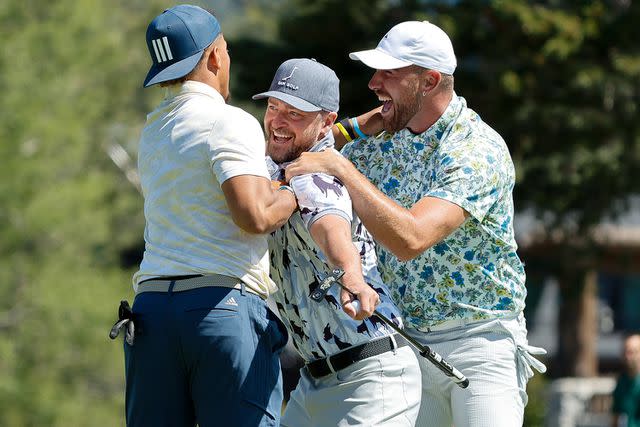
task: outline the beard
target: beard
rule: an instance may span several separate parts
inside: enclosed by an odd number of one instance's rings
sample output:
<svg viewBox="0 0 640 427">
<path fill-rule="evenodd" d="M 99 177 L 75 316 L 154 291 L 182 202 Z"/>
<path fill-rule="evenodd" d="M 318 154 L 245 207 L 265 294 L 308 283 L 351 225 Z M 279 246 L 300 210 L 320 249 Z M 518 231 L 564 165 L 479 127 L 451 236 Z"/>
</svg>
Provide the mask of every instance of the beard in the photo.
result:
<svg viewBox="0 0 640 427">
<path fill-rule="evenodd" d="M 383 127 L 385 131 L 392 133 L 398 132 L 406 127 L 409 122 L 419 111 L 422 105 L 422 97 L 416 92 L 411 92 L 401 97 L 397 101 L 393 101 L 393 113 L 390 117 L 386 116 L 383 116 Z"/>
<path fill-rule="evenodd" d="M 271 157 L 273 161 L 279 164 L 290 162 L 294 160 L 299 157 L 301 153 L 305 151 L 302 147 L 297 147 L 291 144 L 286 146 L 280 145 L 276 145 L 276 143 L 271 142 L 271 137 L 269 134 L 269 140 L 267 148 L 267 154 Z"/>
<path fill-rule="evenodd" d="M 294 135 L 291 141 L 286 144 L 279 144 L 273 141 L 273 136 L 271 131 L 267 131 L 267 154 L 271 157 L 273 161 L 279 164 L 290 162 L 296 159 L 304 152 L 311 148 L 318 140 L 322 139 L 322 135 L 319 135 L 318 130 L 311 127 L 302 132 L 304 133 L 298 137 Z"/>
</svg>

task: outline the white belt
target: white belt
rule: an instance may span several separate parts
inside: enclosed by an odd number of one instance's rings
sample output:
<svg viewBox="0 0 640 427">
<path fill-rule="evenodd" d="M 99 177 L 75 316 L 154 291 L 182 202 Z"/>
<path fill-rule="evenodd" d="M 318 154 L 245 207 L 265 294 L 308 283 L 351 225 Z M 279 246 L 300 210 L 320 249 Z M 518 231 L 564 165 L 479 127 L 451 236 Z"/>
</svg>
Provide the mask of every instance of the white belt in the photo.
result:
<svg viewBox="0 0 640 427">
<path fill-rule="evenodd" d="M 477 323 L 485 322 L 496 319 L 450 319 L 432 326 L 416 327 L 416 329 L 422 332 L 434 332 L 443 331 L 460 327 L 462 327 Z"/>
</svg>

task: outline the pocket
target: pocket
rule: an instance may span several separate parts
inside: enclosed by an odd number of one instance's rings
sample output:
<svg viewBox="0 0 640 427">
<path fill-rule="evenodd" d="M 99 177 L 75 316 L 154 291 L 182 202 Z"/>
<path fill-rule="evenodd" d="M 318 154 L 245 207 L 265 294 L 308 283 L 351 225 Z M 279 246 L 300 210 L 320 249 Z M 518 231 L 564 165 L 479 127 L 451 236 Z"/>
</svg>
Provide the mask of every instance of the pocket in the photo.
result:
<svg viewBox="0 0 640 427">
<path fill-rule="evenodd" d="M 242 401 L 247 406 L 249 410 L 258 411 L 261 415 L 262 420 L 259 425 L 260 427 L 273 426 L 277 426 L 276 420 L 276 416 L 264 405 L 254 401 L 251 399 L 246 398 Z"/>
<path fill-rule="evenodd" d="M 336 377 L 340 383 L 361 380 L 368 377 L 373 381 L 377 381 L 381 378 L 386 375 L 384 364 L 381 359 L 382 358 L 389 353 L 389 355 L 393 355 L 392 351 L 378 355 L 372 356 L 354 363 L 351 365 L 341 370 L 336 372 Z"/>
<path fill-rule="evenodd" d="M 272 353 L 280 354 L 286 345 L 289 338 L 289 334 L 284 323 L 280 319 L 274 312 L 267 307 L 267 317 L 269 320 L 271 326 L 272 334 L 271 343 L 272 341 Z"/>
<path fill-rule="evenodd" d="M 181 300 L 182 307 L 185 313 L 189 313 L 210 311 L 213 317 L 229 317 L 238 315 L 245 305 L 242 297 L 237 290 L 213 287 L 200 289 L 193 291 L 188 295 L 184 295 L 185 299 Z"/>
<path fill-rule="evenodd" d="M 185 309 L 185 313 L 191 313 L 199 311 L 205 313 L 209 312 L 209 313 L 213 317 L 220 318 L 229 317 L 233 317 L 238 315 L 238 309 L 232 309 L 221 307 L 208 307 L 204 306 L 202 307 L 197 307 Z"/>
<path fill-rule="evenodd" d="M 266 414 L 259 425 L 264 426 L 277 425 L 279 421 L 279 415 L 281 408 L 283 396 L 281 368 L 279 358 L 279 354 L 286 343 L 287 333 L 282 334 L 278 325 L 269 319 L 269 327 L 263 333 L 253 330 L 255 347 L 253 358 L 250 369 L 242 387 L 243 402 L 251 408 L 260 410 Z M 276 316 L 268 310 L 265 317 Z"/>
</svg>

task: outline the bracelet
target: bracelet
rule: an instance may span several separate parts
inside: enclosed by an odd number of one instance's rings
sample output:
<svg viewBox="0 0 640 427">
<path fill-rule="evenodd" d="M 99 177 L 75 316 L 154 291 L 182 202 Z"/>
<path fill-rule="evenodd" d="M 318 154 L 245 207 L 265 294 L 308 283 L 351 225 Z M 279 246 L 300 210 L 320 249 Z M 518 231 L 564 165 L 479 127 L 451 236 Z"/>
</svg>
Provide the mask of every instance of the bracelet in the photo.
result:
<svg viewBox="0 0 640 427">
<path fill-rule="evenodd" d="M 366 138 L 367 136 L 363 133 L 359 127 L 358 123 L 357 118 L 352 118 L 350 120 L 353 129 L 360 139 L 361 138 Z"/>
<path fill-rule="evenodd" d="M 278 188 L 279 192 L 281 190 L 292 192 L 290 193 L 294 195 L 295 198 L 295 193 L 291 186 L 283 184 Z"/>
<path fill-rule="evenodd" d="M 352 126 L 351 119 L 347 117 L 339 122 L 339 124 L 343 126 L 346 131 L 349 135 L 350 139 L 349 141 L 357 139 L 357 136 L 354 131 Z"/>
<path fill-rule="evenodd" d="M 348 142 L 351 142 L 353 139 L 349 133 L 341 122 L 338 122 L 336 125 L 339 130 Z"/>
</svg>

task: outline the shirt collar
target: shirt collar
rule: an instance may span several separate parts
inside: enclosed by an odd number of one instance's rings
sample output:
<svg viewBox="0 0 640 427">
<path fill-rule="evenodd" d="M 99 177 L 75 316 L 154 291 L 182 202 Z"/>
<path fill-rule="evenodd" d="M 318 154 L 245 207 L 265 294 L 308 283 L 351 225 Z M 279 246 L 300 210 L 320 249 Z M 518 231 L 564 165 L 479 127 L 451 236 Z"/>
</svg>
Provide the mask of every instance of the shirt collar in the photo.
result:
<svg viewBox="0 0 640 427">
<path fill-rule="evenodd" d="M 198 81 L 188 80 L 181 84 L 168 86 L 165 92 L 165 99 L 169 99 L 178 96 L 193 93 L 197 93 L 206 95 L 218 102 L 225 103 L 224 99 L 220 93 L 215 89 L 207 84 Z"/>
<path fill-rule="evenodd" d="M 334 139 L 333 134 L 330 129 L 326 136 L 324 137 L 311 147 L 308 151 L 313 152 L 317 152 L 322 151 L 329 148 L 333 148 L 335 144 L 335 140 Z"/>
<path fill-rule="evenodd" d="M 422 138 L 435 136 L 437 140 L 441 140 L 447 136 L 460 114 L 466 106 L 466 101 L 461 97 L 457 96 L 454 91 L 452 98 L 444 112 L 433 125 L 423 132 L 419 134 L 416 134 L 405 128 L 395 134 L 404 137 L 418 137 Z"/>
</svg>

